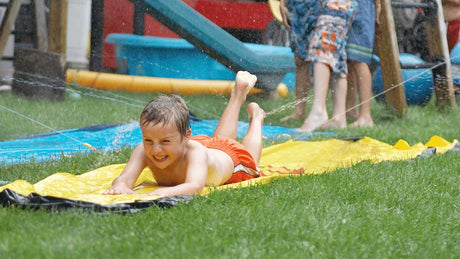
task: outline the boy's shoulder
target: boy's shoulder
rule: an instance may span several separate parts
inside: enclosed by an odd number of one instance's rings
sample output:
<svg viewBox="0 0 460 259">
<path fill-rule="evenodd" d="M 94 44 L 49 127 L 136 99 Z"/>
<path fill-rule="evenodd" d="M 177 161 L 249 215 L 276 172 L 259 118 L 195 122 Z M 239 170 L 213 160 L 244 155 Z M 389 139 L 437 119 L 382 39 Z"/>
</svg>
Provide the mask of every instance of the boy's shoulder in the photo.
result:
<svg viewBox="0 0 460 259">
<path fill-rule="evenodd" d="M 196 140 L 192 138 L 192 139 L 189 140 L 187 144 L 187 148 L 186 152 L 191 152 L 203 150 L 207 150 L 209 148 L 199 141 Z"/>
</svg>

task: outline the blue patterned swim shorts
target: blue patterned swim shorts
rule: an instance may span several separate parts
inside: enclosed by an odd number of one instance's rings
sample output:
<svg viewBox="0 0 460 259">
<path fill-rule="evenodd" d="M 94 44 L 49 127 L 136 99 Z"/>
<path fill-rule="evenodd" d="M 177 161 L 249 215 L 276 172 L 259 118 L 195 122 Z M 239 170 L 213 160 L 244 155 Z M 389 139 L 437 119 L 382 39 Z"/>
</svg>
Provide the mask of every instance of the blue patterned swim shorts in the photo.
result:
<svg viewBox="0 0 460 259">
<path fill-rule="evenodd" d="M 349 29 L 352 20 L 354 8 L 354 0 L 289 0 L 287 4 L 290 13 L 291 33 L 291 47 L 298 57 L 309 62 L 319 62 L 327 64 L 331 69 L 341 77 L 347 77 L 347 67 L 346 62 L 347 58 L 346 47 L 346 40 Z"/>
</svg>

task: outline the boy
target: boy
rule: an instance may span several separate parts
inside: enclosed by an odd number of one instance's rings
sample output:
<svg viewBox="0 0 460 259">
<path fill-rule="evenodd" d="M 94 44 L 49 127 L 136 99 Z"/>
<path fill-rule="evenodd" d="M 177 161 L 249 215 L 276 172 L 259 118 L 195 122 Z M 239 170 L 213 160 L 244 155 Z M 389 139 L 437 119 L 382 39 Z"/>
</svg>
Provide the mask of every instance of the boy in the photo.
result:
<svg viewBox="0 0 460 259">
<path fill-rule="evenodd" d="M 189 126 L 189 112 L 183 99 L 175 95 L 157 97 L 147 104 L 140 116 L 140 123 L 143 140 L 134 150 L 126 166 L 118 178 L 113 181 L 112 185 L 104 194 L 135 194 L 132 188 L 143 169 L 148 166 L 159 186 L 166 186 L 152 191 L 148 195 L 170 196 L 184 194 L 197 194 L 206 186 L 217 186 L 252 178 L 258 176 L 257 165 L 260 159 L 262 147 L 262 129 L 265 112 L 255 103 L 247 104 L 247 111 L 250 117 L 249 128 L 241 143 L 236 141 L 239 112 L 249 90 L 253 87 L 257 80 L 257 76 L 241 71 L 237 73 L 235 86 L 232 91 L 230 99 L 211 138 L 207 136 L 191 136 L 191 130 Z"/>
</svg>

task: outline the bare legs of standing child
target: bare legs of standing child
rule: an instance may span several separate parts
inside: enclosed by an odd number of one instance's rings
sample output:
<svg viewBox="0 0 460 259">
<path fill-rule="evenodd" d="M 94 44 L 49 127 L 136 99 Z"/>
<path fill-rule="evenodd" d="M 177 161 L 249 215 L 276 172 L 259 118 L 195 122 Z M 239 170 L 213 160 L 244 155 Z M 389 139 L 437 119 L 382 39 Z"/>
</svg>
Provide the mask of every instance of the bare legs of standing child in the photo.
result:
<svg viewBox="0 0 460 259">
<path fill-rule="evenodd" d="M 247 93 L 255 84 L 257 80 L 257 77 L 245 71 L 239 71 L 236 76 L 235 85 L 233 89 L 228 103 L 225 109 L 213 134 L 213 136 L 222 136 L 234 139 L 236 140 L 240 108 L 246 100 Z M 247 111 L 250 118 L 248 130 L 241 143 L 253 157 L 257 163 L 259 162 L 262 148 L 262 133 L 263 121 L 266 113 L 261 109 L 257 103 L 251 103 L 247 105 Z"/>
<path fill-rule="evenodd" d="M 299 120 L 304 118 L 306 113 L 306 99 L 308 95 L 309 86 L 310 78 L 310 63 L 302 60 L 296 56 L 295 57 L 296 70 L 295 75 L 295 91 L 296 95 L 295 104 L 294 110 L 292 114 L 281 119 L 281 121 L 286 121 L 292 119 Z"/>
<path fill-rule="evenodd" d="M 317 62 L 313 64 L 314 78 L 314 96 L 311 110 L 300 129 L 301 131 L 310 132 L 320 128 L 329 128 L 333 127 L 342 128 L 346 128 L 346 116 L 345 112 L 346 102 L 347 82 L 345 78 L 338 77 L 333 79 L 332 87 L 333 109 L 333 113 L 331 119 L 329 119 L 327 111 L 326 104 L 328 94 L 330 75 L 330 67 L 323 63 Z"/>
<path fill-rule="evenodd" d="M 347 112 L 347 116 L 351 118 L 356 118 L 356 121 L 351 124 L 350 123 L 350 127 L 371 127 L 374 125 L 370 110 L 372 93 L 371 91 L 372 79 L 371 73 L 367 63 L 353 61 L 349 61 L 348 64 L 349 72 L 349 76 L 347 97 L 346 106 Z M 359 96 L 360 102 L 359 106 L 360 108 L 358 114 L 357 107 L 356 90 L 360 91 L 359 92 Z"/>
</svg>

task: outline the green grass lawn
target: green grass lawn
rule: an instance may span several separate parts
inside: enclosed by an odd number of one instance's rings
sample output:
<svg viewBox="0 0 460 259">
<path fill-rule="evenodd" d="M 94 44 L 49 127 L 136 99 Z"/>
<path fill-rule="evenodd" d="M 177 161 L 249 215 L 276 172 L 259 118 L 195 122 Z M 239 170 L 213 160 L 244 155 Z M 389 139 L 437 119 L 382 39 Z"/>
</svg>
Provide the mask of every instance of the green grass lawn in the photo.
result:
<svg viewBox="0 0 460 259">
<path fill-rule="evenodd" d="M 65 211 L 23 210 L 19 208 L 0 208 L 0 258 L 270 258 L 460 258 L 460 152 L 449 152 L 422 159 L 374 164 L 366 162 L 322 175 L 283 178 L 265 185 L 215 192 L 205 197 L 197 197 L 189 203 L 168 209 L 151 208 L 136 214 L 118 215 L 102 215 L 75 210 Z M 143 106 L 154 95 L 147 93 L 113 93 L 73 88 L 83 94 L 81 99 L 68 98 L 63 102 L 54 103 L 26 99 L 7 93 L 0 94 L 0 105 L 16 111 L 48 126 L 44 127 L 13 113 L 0 108 L 0 140 L 7 140 L 60 129 L 77 128 L 99 124 L 135 122 Z M 362 128 L 335 130 L 333 137 L 368 136 L 393 145 L 399 139 L 405 139 L 411 144 L 428 141 L 431 136 L 438 135 L 450 141 L 460 137 L 460 109 L 445 113 L 438 112 L 433 99 L 426 107 L 408 107 L 408 118 L 397 118 L 381 102 L 372 102 L 372 112 L 376 126 L 372 128 Z M 34 183 L 53 173 L 64 171 L 79 174 L 109 164 L 126 162 L 130 154 L 129 147 L 102 155 L 95 153 L 66 157 L 53 161 L 0 167 L 0 180 L 24 179 Z M 184 96 L 193 114 L 205 119 L 217 119 L 226 104 L 227 96 Z M 275 99 L 250 96 L 247 101 L 256 101 L 268 112 L 294 100 L 292 91 L 286 99 Z M 288 109 L 266 117 L 266 124 L 293 127 L 300 127 L 301 121 L 280 123 L 279 119 L 293 111 Z M 248 120 L 243 110 L 240 119 Z M 317 139 L 332 137 L 321 135 Z"/>
</svg>

